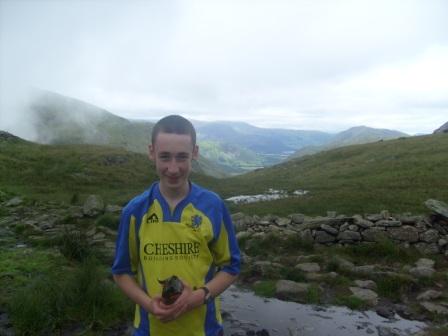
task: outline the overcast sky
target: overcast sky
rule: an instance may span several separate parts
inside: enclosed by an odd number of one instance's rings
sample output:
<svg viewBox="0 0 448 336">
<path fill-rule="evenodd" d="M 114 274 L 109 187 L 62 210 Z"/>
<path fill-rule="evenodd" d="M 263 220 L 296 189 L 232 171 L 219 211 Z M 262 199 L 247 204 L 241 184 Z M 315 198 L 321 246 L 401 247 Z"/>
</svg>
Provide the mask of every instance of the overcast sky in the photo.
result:
<svg viewBox="0 0 448 336">
<path fill-rule="evenodd" d="M 0 129 L 12 129 L 22 105 L 26 104 L 27 88 L 32 87 L 50 90 L 94 104 L 126 118 L 152 119 L 174 112 L 199 120 L 240 120 L 260 127 L 306 129 L 336 132 L 358 125 L 399 130 L 409 134 L 429 133 L 448 121 L 448 1 L 340 0 L 236 0 L 132 1 L 92 0 L 49 1 L 39 0 L 0 0 Z"/>
</svg>

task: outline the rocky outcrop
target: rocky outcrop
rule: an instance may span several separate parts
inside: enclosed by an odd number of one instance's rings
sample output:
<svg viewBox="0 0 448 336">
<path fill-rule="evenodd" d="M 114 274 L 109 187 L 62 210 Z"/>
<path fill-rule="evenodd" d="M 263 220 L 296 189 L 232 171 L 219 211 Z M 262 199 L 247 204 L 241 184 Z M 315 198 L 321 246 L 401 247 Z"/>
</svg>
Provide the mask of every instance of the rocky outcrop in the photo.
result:
<svg viewBox="0 0 448 336">
<path fill-rule="evenodd" d="M 284 236 L 297 234 L 303 239 L 321 245 L 370 243 L 388 239 L 404 247 L 414 247 L 424 254 L 437 254 L 442 253 L 448 256 L 448 206 L 443 202 L 429 199 L 425 204 L 431 212 L 426 216 L 414 216 L 407 214 L 393 216 L 387 211 L 383 211 L 377 214 L 356 215 L 352 216 L 337 215 L 333 212 L 328 217 L 309 217 L 299 214 L 294 214 L 287 217 L 281 217 L 269 215 L 264 217 L 254 216 L 248 216 L 241 213 L 234 214 L 232 217 L 239 237 L 253 238 L 262 236 L 274 232 Z"/>
<path fill-rule="evenodd" d="M 448 133 L 448 122 L 447 122 L 433 132 L 434 134 L 439 133 Z"/>
</svg>

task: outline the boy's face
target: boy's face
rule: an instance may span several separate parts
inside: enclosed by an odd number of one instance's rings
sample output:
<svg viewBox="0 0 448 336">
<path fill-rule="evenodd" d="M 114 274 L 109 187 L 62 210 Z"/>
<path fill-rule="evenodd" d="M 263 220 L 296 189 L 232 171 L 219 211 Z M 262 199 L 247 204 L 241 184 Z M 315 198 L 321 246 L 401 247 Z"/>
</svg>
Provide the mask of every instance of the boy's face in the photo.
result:
<svg viewBox="0 0 448 336">
<path fill-rule="evenodd" d="M 154 144 L 149 145 L 149 155 L 151 160 L 154 161 L 156 167 L 156 171 L 160 179 L 161 187 L 172 192 L 183 192 L 185 187 L 188 185 L 188 180 L 192 167 L 192 159 L 197 159 L 198 155 L 198 146 L 193 146 L 191 136 L 186 134 L 181 134 L 165 133 L 161 132 L 157 136 Z"/>
</svg>

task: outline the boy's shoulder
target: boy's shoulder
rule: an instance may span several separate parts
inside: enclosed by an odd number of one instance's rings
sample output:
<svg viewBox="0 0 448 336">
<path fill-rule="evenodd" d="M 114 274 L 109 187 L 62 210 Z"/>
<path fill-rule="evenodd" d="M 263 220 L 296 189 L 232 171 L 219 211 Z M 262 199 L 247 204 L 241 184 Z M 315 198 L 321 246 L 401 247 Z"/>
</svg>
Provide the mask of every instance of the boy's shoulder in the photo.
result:
<svg viewBox="0 0 448 336">
<path fill-rule="evenodd" d="M 136 209 L 140 209 L 143 207 L 147 206 L 151 196 L 153 193 L 154 183 L 151 187 L 146 190 L 129 201 L 125 207 L 124 206 L 123 212 L 127 213 L 131 213 L 135 211 Z"/>
</svg>

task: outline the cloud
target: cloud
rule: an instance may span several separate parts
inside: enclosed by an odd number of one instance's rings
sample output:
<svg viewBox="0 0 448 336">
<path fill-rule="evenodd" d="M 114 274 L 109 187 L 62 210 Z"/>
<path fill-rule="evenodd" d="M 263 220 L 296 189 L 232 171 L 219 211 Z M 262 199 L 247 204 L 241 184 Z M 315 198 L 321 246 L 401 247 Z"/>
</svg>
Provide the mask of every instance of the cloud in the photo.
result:
<svg viewBox="0 0 448 336">
<path fill-rule="evenodd" d="M 0 95 L 2 101 L 18 101 L 27 86 L 34 86 L 68 95 L 92 103 L 128 118 L 155 118 L 165 111 L 175 111 L 202 120 L 230 119 L 247 121 L 259 126 L 320 129 L 336 131 L 363 123 L 370 125 L 379 124 L 409 132 L 429 132 L 446 121 L 446 110 L 439 108 L 431 123 L 420 123 L 425 108 L 447 99 L 446 52 L 448 37 L 447 3 L 441 0 L 417 1 L 382 0 L 300 1 L 285 0 L 235 1 L 141 1 L 129 2 L 97 0 L 93 1 L 14 1 L 2 0 L 0 6 Z M 14 109 L 5 106 L 21 105 L 0 102 L 0 128 Z M 406 115 L 414 117 L 415 123 L 402 121 Z"/>
</svg>

